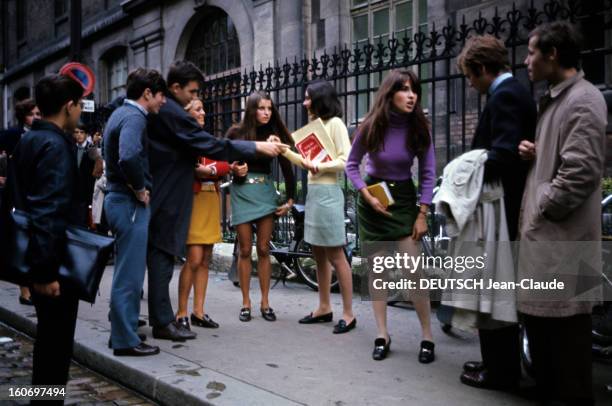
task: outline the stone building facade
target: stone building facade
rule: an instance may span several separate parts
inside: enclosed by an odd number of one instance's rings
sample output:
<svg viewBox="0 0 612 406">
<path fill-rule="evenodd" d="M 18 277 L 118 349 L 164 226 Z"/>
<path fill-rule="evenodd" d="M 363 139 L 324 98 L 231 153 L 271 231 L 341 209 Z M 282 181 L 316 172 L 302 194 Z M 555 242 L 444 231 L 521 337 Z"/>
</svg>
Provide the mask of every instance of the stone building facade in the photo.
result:
<svg viewBox="0 0 612 406">
<path fill-rule="evenodd" d="M 98 78 L 95 93 L 96 101 L 104 103 L 121 91 L 128 71 L 138 66 L 148 66 L 165 72 L 172 61 L 189 57 L 196 60 L 207 75 L 222 75 L 270 63 L 318 54 L 369 39 L 387 38 L 391 35 L 411 34 L 419 29 L 427 30 L 428 24 L 442 25 L 449 18 L 455 18 L 459 9 L 473 15 L 480 10 L 490 11 L 494 5 L 504 1 L 459 0 L 189 0 L 82 0 L 82 61 L 91 67 Z M 11 124 L 15 100 L 30 94 L 36 81 L 46 74 L 56 71 L 69 60 L 70 0 L 3 0 L 1 5 L 0 62 L 1 101 L 0 124 Z"/>
<path fill-rule="evenodd" d="M 483 18 L 493 22 L 495 13 L 505 18 L 514 8 L 524 12 L 533 4 L 541 10 L 546 0 L 515 0 L 514 3 L 500 0 L 82 0 L 82 43 L 81 60 L 92 68 L 97 78 L 94 96 L 97 103 L 106 103 L 123 92 L 128 71 L 139 66 L 155 68 L 165 73 L 173 60 L 186 59 L 194 61 L 210 79 L 232 75 L 270 64 L 333 53 L 346 46 L 353 48 L 367 42 L 385 41 L 391 37 L 411 36 L 418 31 L 427 33 L 450 22 L 457 25 Z M 0 8 L 0 86 L 0 126 L 5 127 L 13 123 L 15 101 L 31 94 L 36 81 L 48 73 L 55 72 L 70 59 L 70 0 L 2 0 Z M 423 100 L 433 122 L 435 134 L 446 134 L 435 143 L 442 155 L 454 156 L 468 143 L 475 126 L 479 107 L 484 101 L 468 88 L 453 63 L 419 64 L 419 76 L 432 82 L 424 87 Z M 349 98 L 347 125 L 355 125 L 366 111 L 383 73 L 358 76 L 351 86 L 373 89 Z M 604 90 L 612 85 L 612 56 L 605 56 L 587 63 L 589 77 Z M 612 28 L 595 28 L 593 33 L 585 32 L 594 47 L 610 49 L 612 42 Z M 511 52 L 511 61 L 521 63 L 527 51 L 522 45 Z M 515 73 L 528 86 L 524 68 Z"/>
</svg>

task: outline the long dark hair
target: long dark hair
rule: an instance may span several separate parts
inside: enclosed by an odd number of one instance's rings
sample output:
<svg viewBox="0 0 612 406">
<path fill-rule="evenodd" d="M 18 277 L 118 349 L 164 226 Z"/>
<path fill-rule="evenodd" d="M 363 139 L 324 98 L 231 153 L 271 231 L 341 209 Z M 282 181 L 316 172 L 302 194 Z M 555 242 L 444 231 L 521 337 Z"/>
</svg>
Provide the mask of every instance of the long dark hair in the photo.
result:
<svg viewBox="0 0 612 406">
<path fill-rule="evenodd" d="M 421 105 L 421 84 L 415 73 L 409 70 L 392 70 L 385 78 L 379 88 L 373 105 L 360 127 L 360 131 L 363 135 L 362 142 L 367 151 L 372 152 L 379 151 L 384 144 L 384 137 L 389 124 L 390 113 L 393 107 L 393 97 L 397 91 L 401 90 L 407 81 L 409 81 L 413 92 L 417 94 L 417 101 L 413 111 L 410 115 L 408 130 L 406 134 L 406 149 L 413 152 L 420 157 L 427 149 L 431 143 L 429 124 Z"/>
<path fill-rule="evenodd" d="M 272 114 L 268 124 L 272 129 L 275 134 L 279 136 L 282 142 L 289 145 L 293 144 L 290 134 L 279 113 L 269 93 L 262 91 L 253 91 L 247 98 L 244 116 L 241 122 L 233 127 L 233 130 L 237 132 L 242 139 L 246 140 L 255 141 L 257 137 L 257 128 L 258 124 L 256 116 L 260 101 L 268 99 L 271 103 L 271 108 Z"/>
<path fill-rule="evenodd" d="M 311 100 L 311 106 L 310 110 L 314 116 L 323 120 L 327 120 L 336 117 L 342 118 L 342 107 L 337 95 L 335 87 L 325 80 L 321 79 L 316 79 L 307 86 L 306 91 Z"/>
</svg>

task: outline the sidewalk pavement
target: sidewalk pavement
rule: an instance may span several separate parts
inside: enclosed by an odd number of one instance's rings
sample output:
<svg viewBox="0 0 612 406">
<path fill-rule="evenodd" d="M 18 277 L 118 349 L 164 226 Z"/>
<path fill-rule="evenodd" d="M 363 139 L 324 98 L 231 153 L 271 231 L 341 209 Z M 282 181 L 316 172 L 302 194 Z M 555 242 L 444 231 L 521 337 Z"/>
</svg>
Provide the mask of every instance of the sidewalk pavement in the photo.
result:
<svg viewBox="0 0 612 406">
<path fill-rule="evenodd" d="M 279 285 L 270 293 L 270 302 L 278 317 L 276 322 L 266 322 L 258 312 L 260 296 L 256 277 L 252 279 L 251 287 L 254 319 L 247 324 L 237 320 L 242 301 L 240 291 L 229 282 L 224 272 L 211 272 L 205 311 L 221 325 L 219 329 L 191 328 L 198 333 L 197 339 L 181 343 L 152 339 L 150 326 L 139 329 L 146 334 L 148 343 L 161 346 L 161 354 L 153 357 L 114 357 L 106 345 L 111 331 L 107 318 L 112 270 L 109 266 L 101 283 L 101 294 L 94 306 L 81 302 L 77 327 L 74 356 L 77 361 L 163 404 L 174 405 L 335 405 L 491 405 L 527 405 L 531 403 L 510 394 L 467 387 L 458 382 L 463 361 L 480 359 L 477 335 L 465 333 L 452 337 L 443 333 L 434 314 L 432 321 L 436 345 L 437 361 L 428 365 L 419 364 L 417 358 L 420 336 L 420 327 L 415 313 L 411 310 L 389 307 L 388 320 L 393 341 L 389 358 L 381 362 L 372 361 L 371 356 L 376 330 L 370 303 L 355 296 L 354 311 L 357 318 L 357 328 L 348 334 L 332 335 L 332 324 L 300 325 L 296 321 L 314 309 L 319 296 L 308 287 L 298 284 Z M 35 325 L 34 308 L 18 305 L 18 288 L 6 283 L 0 283 L 0 319 L 32 335 Z M 597 388 L 612 380 L 612 370 L 598 366 L 595 370 Z M 170 285 L 174 307 L 177 302 L 178 267 Z M 341 300 L 339 294 L 332 294 L 336 322 L 341 314 Z M 141 316 L 146 319 L 148 315 L 146 297 L 142 302 Z M 603 387 L 597 397 L 604 400 Z"/>
</svg>

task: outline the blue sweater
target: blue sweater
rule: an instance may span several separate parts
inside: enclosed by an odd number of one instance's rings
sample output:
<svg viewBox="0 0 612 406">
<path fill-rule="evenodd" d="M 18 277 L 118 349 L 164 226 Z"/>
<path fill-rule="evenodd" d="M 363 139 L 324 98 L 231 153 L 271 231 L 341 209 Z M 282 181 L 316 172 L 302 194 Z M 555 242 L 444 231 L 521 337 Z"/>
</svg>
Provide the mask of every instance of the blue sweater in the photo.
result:
<svg viewBox="0 0 612 406">
<path fill-rule="evenodd" d="M 132 105 L 125 103 L 111 114 L 104 132 L 104 157 L 106 165 L 107 189 L 110 191 L 132 193 L 131 189 L 138 191 L 144 188 L 151 190 L 152 184 L 152 177 L 149 170 L 147 135 L 147 119 L 144 113 Z"/>
</svg>

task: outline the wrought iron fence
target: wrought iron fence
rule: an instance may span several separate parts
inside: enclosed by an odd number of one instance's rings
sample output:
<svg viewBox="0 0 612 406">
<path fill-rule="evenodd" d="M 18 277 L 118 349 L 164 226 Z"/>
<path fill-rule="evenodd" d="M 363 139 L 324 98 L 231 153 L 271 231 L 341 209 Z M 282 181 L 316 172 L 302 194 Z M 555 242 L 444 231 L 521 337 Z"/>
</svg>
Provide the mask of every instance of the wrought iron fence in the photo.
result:
<svg viewBox="0 0 612 406">
<path fill-rule="evenodd" d="M 471 19 L 465 15 L 454 21 L 449 18 L 444 26 L 430 25 L 429 32 L 417 32 L 412 36 L 392 37 L 353 47 L 346 46 L 333 52 L 281 62 L 208 81 L 203 90 L 207 115 L 206 130 L 221 137 L 231 124 L 240 121 L 245 99 L 253 90 L 264 90 L 271 93 L 289 129 L 296 129 L 305 124 L 308 118 L 302 104 L 305 88 L 312 79 L 323 78 L 335 84 L 343 104 L 345 121 L 352 132 L 369 107 L 379 84 L 387 71 L 397 68 L 410 68 L 416 70 L 423 84 L 422 102 L 431 122 L 433 139 L 437 156 L 438 172 L 451 159 L 467 149 L 485 100 L 474 91 L 468 91 L 466 78 L 457 70 L 455 59 L 466 40 L 471 35 L 491 34 L 505 41 L 508 48 L 512 70 L 516 77 L 532 90 L 535 98 L 543 89 L 528 82 L 524 62 L 528 32 L 541 23 L 558 20 L 568 20 L 579 25 L 585 37 L 586 48 L 583 53 L 583 66 L 587 78 L 604 89 L 610 89 L 612 79 L 612 0 L 589 1 L 560 1 L 530 2 L 520 6 L 515 3 L 496 7 L 487 15 L 482 11 Z M 354 207 L 354 195 L 345 177 L 344 184 L 347 208 Z M 306 174 L 298 169 L 300 188 L 300 200 L 304 199 L 306 191 Z M 277 169 L 274 173 L 280 185 L 282 180 Z"/>
<path fill-rule="evenodd" d="M 379 84 L 387 71 L 398 68 L 413 68 L 421 79 L 423 88 L 422 103 L 430 119 L 439 173 L 445 164 L 468 147 L 485 100 L 474 91 L 469 91 L 466 79 L 456 68 L 456 57 L 467 39 L 472 35 L 491 34 L 503 40 L 508 47 L 511 66 L 515 76 L 528 87 L 536 98 L 543 90 L 543 85 L 534 85 L 529 82 L 523 61 L 526 55 L 527 36 L 530 30 L 543 23 L 558 20 L 568 20 L 578 25 L 585 38 L 585 48 L 583 52 L 583 66 L 587 79 L 596 84 L 604 91 L 612 88 L 612 0 L 572 1 L 533 1 L 513 3 L 482 11 L 475 15 L 449 18 L 442 27 L 432 23 L 425 30 L 399 38 L 391 37 L 356 46 L 348 46 L 311 57 L 280 61 L 227 76 L 214 78 L 206 82 L 203 88 L 207 131 L 219 137 L 223 136 L 229 127 L 241 119 L 246 97 L 254 90 L 265 90 L 271 94 L 289 129 L 294 130 L 306 124 L 307 116 L 302 104 L 305 88 L 312 79 L 323 78 L 335 84 L 343 106 L 344 119 L 351 134 L 367 111 Z M 298 200 L 303 202 L 306 192 L 306 173 L 298 168 Z M 343 183 L 348 210 L 354 210 L 354 194 L 345 176 Z M 290 235 L 290 226 L 285 220 L 277 229 L 276 239 L 286 240 Z M 227 211 L 224 203 L 223 208 L 224 233 L 228 231 Z M 279 189 L 283 189 L 282 178 L 276 167 L 274 171 Z"/>
</svg>

